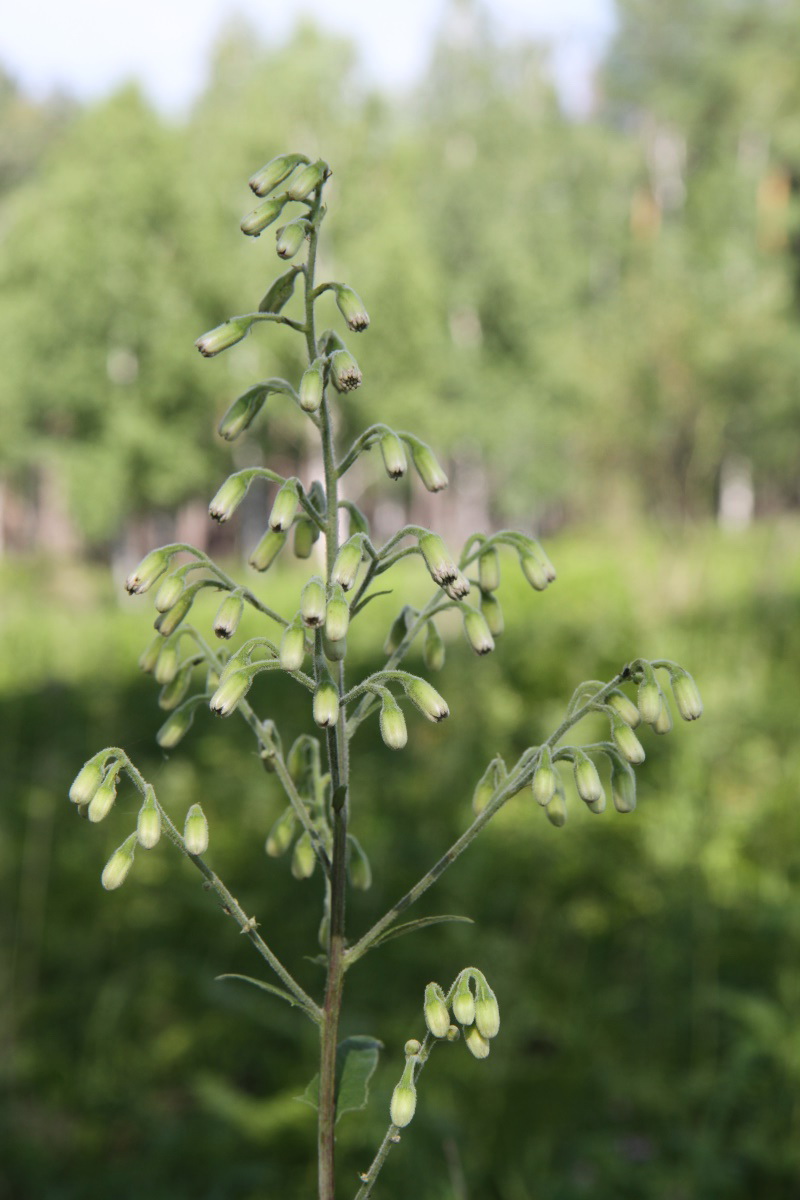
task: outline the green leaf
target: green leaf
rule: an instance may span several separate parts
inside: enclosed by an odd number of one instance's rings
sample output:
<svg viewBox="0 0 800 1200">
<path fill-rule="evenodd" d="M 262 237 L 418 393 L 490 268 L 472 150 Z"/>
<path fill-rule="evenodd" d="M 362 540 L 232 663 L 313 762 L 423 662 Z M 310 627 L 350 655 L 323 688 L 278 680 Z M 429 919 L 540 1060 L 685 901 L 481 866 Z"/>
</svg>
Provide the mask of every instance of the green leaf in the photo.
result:
<svg viewBox="0 0 800 1200">
<path fill-rule="evenodd" d="M 426 927 L 442 923 L 453 922 L 473 924 L 473 920 L 465 916 L 445 914 L 423 918 L 392 927 L 378 936 L 368 949 L 372 949 L 392 939 Z"/>
<path fill-rule="evenodd" d="M 244 975 L 232 973 L 234 974 L 225 974 L 215 977 L 217 981 L 230 980 L 239 980 L 250 984 L 262 990 L 273 994 L 288 1002 L 290 1005 L 301 1008 L 304 1007 L 288 991 L 259 979 Z"/>
<path fill-rule="evenodd" d="M 367 1105 L 370 1080 L 377 1066 L 379 1052 L 384 1046 L 378 1039 L 365 1035 L 354 1035 L 341 1042 L 337 1048 L 336 1063 L 336 1121 L 346 1112 L 362 1110 Z M 317 1110 L 319 1101 L 319 1073 L 310 1082 L 298 1100 Z"/>
</svg>

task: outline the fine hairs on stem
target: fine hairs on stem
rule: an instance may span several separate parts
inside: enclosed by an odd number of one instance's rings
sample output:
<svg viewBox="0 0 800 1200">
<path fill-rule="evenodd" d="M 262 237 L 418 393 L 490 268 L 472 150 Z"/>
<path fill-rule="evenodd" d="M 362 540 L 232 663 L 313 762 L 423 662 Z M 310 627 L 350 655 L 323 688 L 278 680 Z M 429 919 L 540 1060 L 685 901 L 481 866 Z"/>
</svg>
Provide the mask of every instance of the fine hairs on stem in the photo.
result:
<svg viewBox="0 0 800 1200">
<path fill-rule="evenodd" d="M 206 358 L 229 350 L 254 331 L 280 324 L 302 337 L 306 362 L 298 380 L 271 377 L 236 398 L 219 423 L 220 436 L 232 442 L 261 417 L 268 395 L 297 408 L 318 437 L 324 478 L 303 480 L 260 467 L 235 472 L 215 491 L 209 515 L 218 521 L 232 520 L 250 487 L 271 488 L 271 507 L 262 535 L 248 556 L 255 572 L 268 572 L 291 551 L 310 566 L 293 611 L 278 613 L 259 597 L 257 584 L 239 583 L 202 551 L 181 542 L 151 550 L 126 581 L 132 595 L 154 590 L 156 633 L 141 655 L 140 666 L 160 684 L 159 705 L 168 714 L 156 737 L 163 750 L 172 752 L 189 732 L 199 706 L 246 721 L 260 757 L 285 794 L 286 807 L 266 833 L 267 855 L 291 854 L 291 872 L 300 883 L 320 870 L 324 883 L 320 931 L 327 977 L 321 997 L 311 997 L 269 946 L 270 894 L 264 891 L 261 919 L 247 914 L 207 861 L 214 835 L 202 806 L 191 804 L 181 830 L 124 749 L 107 746 L 83 764 L 70 790 L 70 800 L 94 824 L 109 816 L 123 777 L 141 796 L 138 822 L 104 866 L 101 882 L 108 892 L 120 888 L 130 874 L 136 852 L 154 850 L 162 835 L 195 865 L 205 887 L 253 945 L 272 978 L 247 981 L 303 1012 L 319 1031 L 319 1068 L 304 1097 L 317 1111 L 318 1200 L 336 1200 L 335 1124 L 345 1112 L 363 1110 L 382 1044 L 376 1037 L 338 1038 L 346 975 L 359 960 L 395 935 L 455 917 L 397 923 L 510 800 L 542 808 L 553 827 L 565 825 L 568 799 L 599 815 L 605 809 L 607 788 L 619 814 L 636 807 L 635 767 L 644 760 L 645 749 L 634 731 L 642 723 L 663 734 L 672 727 L 670 700 L 683 720 L 694 721 L 703 709 L 693 678 L 677 662 L 634 659 L 609 680 L 580 683 L 553 733 L 509 765 L 495 756 L 474 786 L 472 823 L 368 930 L 347 932 L 347 889 L 370 887 L 373 875 L 367 851 L 351 833 L 350 755 L 353 736 L 367 721 L 391 750 L 402 751 L 421 718 L 436 723 L 449 718 L 449 703 L 428 678 L 444 665 L 445 647 L 436 620 L 445 610 L 459 613 L 466 645 L 478 658 L 493 651 L 502 632 L 501 557 L 513 560 L 535 592 L 553 584 L 557 572 L 538 540 L 512 530 L 472 534 L 456 557 L 434 531 L 409 524 L 378 547 L 366 515 L 340 492 L 340 480 L 360 457 L 377 449 L 390 482 L 412 471 L 432 494 L 447 486 L 447 475 L 430 447 L 413 433 L 374 422 L 344 451 L 336 442 L 336 410 L 362 382 L 362 373 L 346 338 L 367 331 L 370 316 L 350 285 L 316 279 L 318 245 L 326 210 L 323 198 L 330 167 L 296 152 L 272 159 L 249 180 L 260 204 L 241 221 L 242 233 L 255 239 L 274 223 L 277 258 L 295 261 L 271 282 L 256 310 L 229 318 L 199 338 L 195 345 Z M 435 1046 L 462 1043 L 477 1061 L 487 1056 L 501 1026 L 498 999 L 481 969 L 466 966 L 447 989 L 434 980 L 426 987 L 419 1017 L 421 1039 L 408 1040 L 388 1116 L 389 1126 L 371 1164 L 361 1175 L 355 1200 L 367 1200 L 394 1146 L 417 1112 L 417 1084 Z M 379 578 L 410 556 L 431 579 L 431 598 L 420 608 L 397 601 L 386 636 L 384 667 L 364 678 L 349 680 L 347 645 L 352 626 L 371 599 L 386 593 Z M 290 676 L 305 699 L 308 726 L 286 750 L 277 723 L 258 712 L 246 699 L 256 675 L 272 671 Z M 223 647 L 213 649 L 205 632 L 190 623 L 195 598 L 211 589 L 221 600 L 212 628 Z M 588 715 L 608 723 L 606 740 L 571 743 L 568 737 Z M 334 297 L 343 330 L 316 328 L 316 303 Z M 234 640 L 246 606 L 260 616 L 263 632 L 237 645 Z M 402 665 L 413 645 L 421 648 L 426 676 L 409 673 Z M 348 516 L 347 536 L 340 539 L 340 513 Z"/>
</svg>

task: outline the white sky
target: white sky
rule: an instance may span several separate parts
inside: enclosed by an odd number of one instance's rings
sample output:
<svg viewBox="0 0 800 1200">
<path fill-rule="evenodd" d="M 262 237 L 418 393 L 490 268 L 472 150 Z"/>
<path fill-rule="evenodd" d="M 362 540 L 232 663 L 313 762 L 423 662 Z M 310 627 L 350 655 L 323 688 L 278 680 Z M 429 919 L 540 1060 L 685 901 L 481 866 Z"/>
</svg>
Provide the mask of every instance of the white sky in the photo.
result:
<svg viewBox="0 0 800 1200">
<path fill-rule="evenodd" d="M 300 16 L 308 13 L 323 27 L 348 35 L 359 43 L 369 79 L 395 89 L 410 84 L 425 66 L 428 49 L 442 12 L 443 0 L 292 0 L 7 0 L 0 23 L 0 63 L 29 91 L 40 97 L 58 86 L 86 100 L 103 95 L 125 80 L 136 77 L 159 106 L 171 113 L 181 113 L 201 88 L 211 45 L 228 20 L 237 13 L 247 18 L 269 43 L 282 43 Z M 554 70 L 568 102 L 579 109 L 586 104 L 588 73 L 613 28 L 613 0 L 485 0 L 493 25 L 503 41 L 520 35 L 551 40 L 555 43 Z"/>
</svg>

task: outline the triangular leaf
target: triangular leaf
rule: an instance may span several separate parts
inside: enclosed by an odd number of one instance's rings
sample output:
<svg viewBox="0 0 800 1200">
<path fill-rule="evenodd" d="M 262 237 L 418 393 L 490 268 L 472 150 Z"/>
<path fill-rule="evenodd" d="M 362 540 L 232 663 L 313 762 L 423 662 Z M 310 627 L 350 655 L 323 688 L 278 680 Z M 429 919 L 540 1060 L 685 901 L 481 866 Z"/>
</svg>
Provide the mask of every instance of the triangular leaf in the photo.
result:
<svg viewBox="0 0 800 1200">
<path fill-rule="evenodd" d="M 441 923 L 452 922 L 473 924 L 473 920 L 467 916 L 445 914 L 423 918 L 392 927 L 378 936 L 369 948 L 372 949 L 392 939 L 423 928 Z"/>
<path fill-rule="evenodd" d="M 342 1041 L 337 1048 L 336 1063 L 336 1121 L 346 1112 L 360 1110 L 365 1107 L 368 1099 L 370 1080 L 377 1066 L 379 1053 L 384 1046 L 378 1039 L 364 1035 L 355 1035 Z M 308 1084 L 303 1094 L 296 1099 L 316 1110 L 319 1103 L 319 1073 Z"/>
</svg>

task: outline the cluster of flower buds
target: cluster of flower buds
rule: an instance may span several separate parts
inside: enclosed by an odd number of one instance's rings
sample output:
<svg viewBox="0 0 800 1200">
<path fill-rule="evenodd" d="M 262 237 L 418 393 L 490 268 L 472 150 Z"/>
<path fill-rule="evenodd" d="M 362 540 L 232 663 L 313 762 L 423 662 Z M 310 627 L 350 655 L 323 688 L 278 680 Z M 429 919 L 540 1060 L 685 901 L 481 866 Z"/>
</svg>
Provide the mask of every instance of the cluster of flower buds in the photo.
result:
<svg viewBox="0 0 800 1200">
<path fill-rule="evenodd" d="M 330 852 L 331 835 L 327 816 L 329 796 L 329 775 L 322 774 L 319 741 L 309 735 L 301 735 L 293 744 L 286 759 L 286 766 L 295 788 L 311 818 L 316 834 Z M 290 869 L 294 878 L 301 880 L 311 878 L 316 866 L 317 853 L 308 830 L 299 828 L 300 823 L 295 810 L 290 804 L 276 819 L 267 836 L 265 850 L 270 857 L 280 857 L 292 849 Z M 371 873 L 367 857 L 353 838 L 348 844 L 348 872 L 355 887 L 368 887 L 371 882 Z"/>
</svg>

